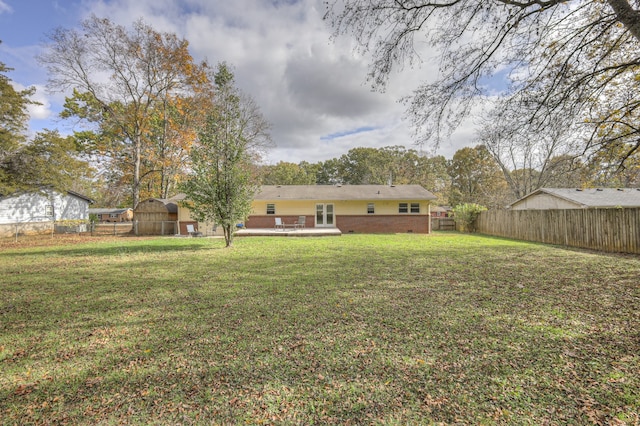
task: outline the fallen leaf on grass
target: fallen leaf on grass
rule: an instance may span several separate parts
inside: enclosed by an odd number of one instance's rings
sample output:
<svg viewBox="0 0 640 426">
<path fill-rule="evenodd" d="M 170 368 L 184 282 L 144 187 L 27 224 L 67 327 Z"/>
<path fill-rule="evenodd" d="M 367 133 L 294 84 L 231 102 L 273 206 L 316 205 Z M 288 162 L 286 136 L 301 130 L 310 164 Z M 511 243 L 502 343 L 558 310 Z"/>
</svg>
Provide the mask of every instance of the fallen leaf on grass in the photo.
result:
<svg viewBox="0 0 640 426">
<path fill-rule="evenodd" d="M 18 386 L 14 392 L 15 395 L 22 396 L 26 395 L 30 393 L 34 390 L 36 389 L 36 383 L 28 383 L 26 384 L 22 384 Z"/>
</svg>

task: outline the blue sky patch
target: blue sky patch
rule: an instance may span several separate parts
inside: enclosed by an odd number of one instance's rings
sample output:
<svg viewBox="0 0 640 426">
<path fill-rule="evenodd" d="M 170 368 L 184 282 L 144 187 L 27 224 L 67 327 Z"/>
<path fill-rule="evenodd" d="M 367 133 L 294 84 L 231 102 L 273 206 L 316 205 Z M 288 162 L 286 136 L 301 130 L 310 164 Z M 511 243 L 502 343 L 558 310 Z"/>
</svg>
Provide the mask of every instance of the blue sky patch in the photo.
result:
<svg viewBox="0 0 640 426">
<path fill-rule="evenodd" d="M 367 126 L 361 127 L 356 129 L 333 133 L 328 135 L 321 136 L 319 140 L 326 141 L 342 138 L 343 137 L 361 133 L 364 133 L 380 129 L 380 127 Z"/>
</svg>

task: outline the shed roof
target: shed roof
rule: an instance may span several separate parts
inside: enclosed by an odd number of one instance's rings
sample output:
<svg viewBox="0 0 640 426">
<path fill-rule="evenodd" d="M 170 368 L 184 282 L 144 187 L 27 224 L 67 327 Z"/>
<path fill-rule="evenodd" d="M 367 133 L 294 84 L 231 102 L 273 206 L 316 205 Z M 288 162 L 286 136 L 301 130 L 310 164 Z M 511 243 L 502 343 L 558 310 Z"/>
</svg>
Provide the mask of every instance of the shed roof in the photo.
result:
<svg viewBox="0 0 640 426">
<path fill-rule="evenodd" d="M 90 208 L 89 211 L 90 214 L 122 214 L 133 209 L 129 208 Z"/>
<path fill-rule="evenodd" d="M 148 199 L 139 202 L 136 210 L 144 204 L 155 203 L 160 203 L 164 205 L 169 213 L 177 213 L 178 207 L 175 199 L 148 198 Z"/>
<path fill-rule="evenodd" d="M 257 200 L 269 201 L 276 200 L 329 200 L 334 201 L 357 200 L 432 200 L 436 198 L 433 194 L 419 185 L 265 185 L 260 188 L 255 198 Z"/>
<path fill-rule="evenodd" d="M 584 208 L 589 208 L 640 207 L 640 188 L 589 188 L 585 189 L 579 188 L 541 188 L 512 203 L 509 207 L 512 207 L 526 199 L 541 194 L 548 194 L 579 205 Z"/>
</svg>

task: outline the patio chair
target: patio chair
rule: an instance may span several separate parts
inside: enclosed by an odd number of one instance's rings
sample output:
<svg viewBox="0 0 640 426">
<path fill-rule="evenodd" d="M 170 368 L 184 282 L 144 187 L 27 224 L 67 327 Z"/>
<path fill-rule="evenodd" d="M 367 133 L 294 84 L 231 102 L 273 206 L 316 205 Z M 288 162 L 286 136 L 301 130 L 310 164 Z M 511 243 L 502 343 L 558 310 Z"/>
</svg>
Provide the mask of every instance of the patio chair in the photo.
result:
<svg viewBox="0 0 640 426">
<path fill-rule="evenodd" d="M 187 233 L 191 236 L 201 236 L 204 235 L 200 232 L 196 231 L 194 225 L 192 224 L 188 224 L 186 225 Z"/>
<path fill-rule="evenodd" d="M 276 217 L 275 220 L 275 229 L 281 228 L 284 232 L 285 228 L 285 225 L 281 218 L 280 217 Z"/>
<path fill-rule="evenodd" d="M 295 228 L 305 228 L 306 216 L 299 216 L 298 220 L 295 223 Z"/>
</svg>

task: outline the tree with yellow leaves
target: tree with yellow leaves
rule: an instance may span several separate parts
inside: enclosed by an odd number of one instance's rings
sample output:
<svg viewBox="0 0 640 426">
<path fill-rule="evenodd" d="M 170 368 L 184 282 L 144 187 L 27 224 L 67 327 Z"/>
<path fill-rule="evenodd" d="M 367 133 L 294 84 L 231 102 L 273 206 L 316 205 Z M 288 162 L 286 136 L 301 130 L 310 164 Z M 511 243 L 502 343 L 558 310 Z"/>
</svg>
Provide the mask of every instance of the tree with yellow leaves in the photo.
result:
<svg viewBox="0 0 640 426">
<path fill-rule="evenodd" d="M 99 158 L 106 159 L 131 179 L 131 195 L 133 208 L 139 203 L 145 179 L 161 173 L 161 195 L 166 194 L 168 168 L 184 158 L 195 135 L 185 124 L 185 97 L 197 98 L 202 92 L 199 87 L 210 86 L 206 76 L 207 64 L 195 64 L 188 50 L 188 42 L 170 33 L 159 33 L 141 20 L 135 22 L 130 30 L 108 20 L 93 16 L 83 22 L 81 31 L 59 28 L 49 36 L 50 41 L 44 54 L 40 55 L 39 60 L 49 71 L 49 88 L 54 91 L 73 90 L 73 95 L 67 99 L 63 118 L 76 118 L 89 126 L 77 135 Z"/>
</svg>

